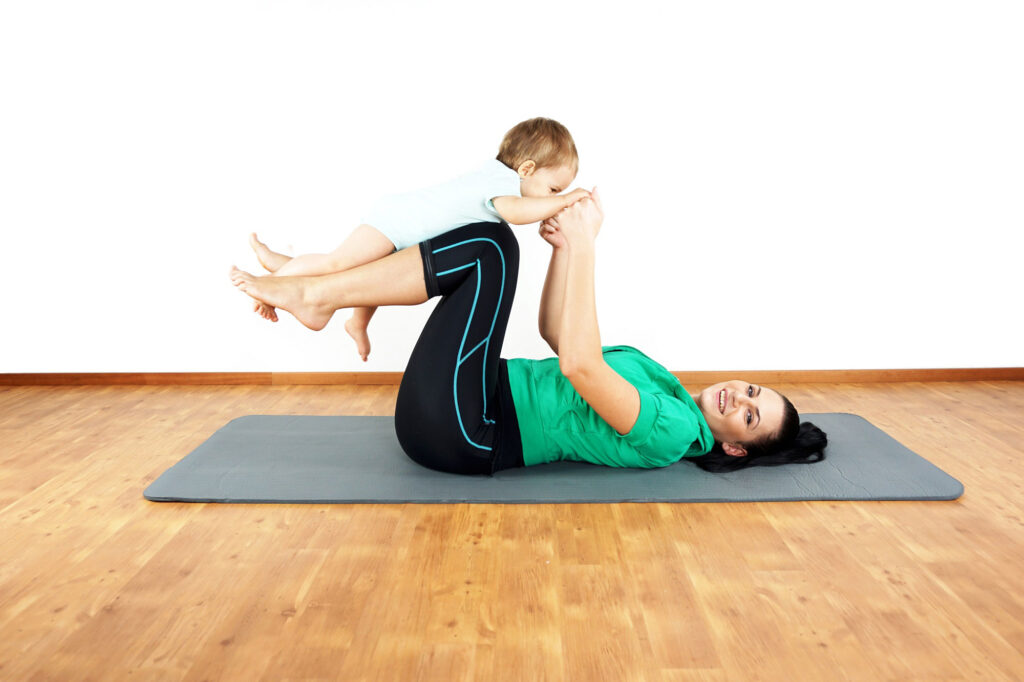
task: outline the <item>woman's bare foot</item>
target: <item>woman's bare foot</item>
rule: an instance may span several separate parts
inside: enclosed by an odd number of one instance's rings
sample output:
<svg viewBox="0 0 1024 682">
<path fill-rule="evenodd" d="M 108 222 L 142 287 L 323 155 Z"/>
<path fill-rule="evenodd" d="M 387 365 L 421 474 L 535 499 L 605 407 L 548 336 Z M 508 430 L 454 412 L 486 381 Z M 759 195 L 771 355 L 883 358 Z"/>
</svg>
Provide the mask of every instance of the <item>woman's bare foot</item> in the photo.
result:
<svg viewBox="0 0 1024 682">
<path fill-rule="evenodd" d="M 251 233 L 249 239 L 249 244 L 254 251 L 261 265 L 269 272 L 275 272 L 292 258 L 288 256 L 272 251 L 265 244 L 258 240 L 256 233 Z"/>
<path fill-rule="evenodd" d="M 245 293 L 263 303 L 289 312 L 304 325 L 315 331 L 323 329 L 331 319 L 334 310 L 312 300 L 308 294 L 310 289 L 308 278 L 298 277 L 278 277 L 268 276 L 258 277 L 232 266 L 230 276 L 233 284 Z"/>
<path fill-rule="evenodd" d="M 371 348 L 366 325 L 363 324 L 354 316 L 345 323 L 344 327 L 346 331 L 355 341 L 357 345 L 357 350 L 364 362 L 366 362 Z"/>
</svg>

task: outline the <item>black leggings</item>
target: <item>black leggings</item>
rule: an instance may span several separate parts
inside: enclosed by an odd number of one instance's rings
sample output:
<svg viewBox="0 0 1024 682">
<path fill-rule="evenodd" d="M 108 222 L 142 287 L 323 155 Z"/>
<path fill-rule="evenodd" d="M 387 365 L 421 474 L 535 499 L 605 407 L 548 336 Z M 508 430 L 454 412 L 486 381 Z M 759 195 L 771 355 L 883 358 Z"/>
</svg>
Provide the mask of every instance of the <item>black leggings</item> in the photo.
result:
<svg viewBox="0 0 1024 682">
<path fill-rule="evenodd" d="M 396 432 L 401 446 L 410 458 L 424 466 L 441 471 L 463 474 L 489 474 L 501 469 L 522 466 L 522 449 L 504 361 L 499 358 L 516 287 L 519 261 L 519 246 L 508 224 L 480 223 L 460 227 L 419 245 L 428 297 L 443 296 L 427 321 L 412 352 L 399 389 L 395 413 Z"/>
</svg>

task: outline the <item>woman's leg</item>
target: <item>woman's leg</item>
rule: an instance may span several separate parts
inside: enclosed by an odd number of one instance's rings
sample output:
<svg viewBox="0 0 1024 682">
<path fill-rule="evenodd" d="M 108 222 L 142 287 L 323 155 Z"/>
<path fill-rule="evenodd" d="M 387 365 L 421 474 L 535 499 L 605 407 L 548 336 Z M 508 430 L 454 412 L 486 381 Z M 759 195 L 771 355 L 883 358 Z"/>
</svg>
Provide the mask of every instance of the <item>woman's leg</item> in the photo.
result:
<svg viewBox="0 0 1024 682">
<path fill-rule="evenodd" d="M 500 353 L 515 292 L 518 273 L 518 244 L 508 225 L 487 223 L 462 227 L 419 245 L 428 295 L 443 297 L 426 323 L 413 350 L 399 390 L 395 413 L 396 433 L 405 452 L 418 463 L 437 470 L 466 474 L 490 474 L 502 431 L 507 422 L 499 405 L 498 386 Z"/>
<path fill-rule="evenodd" d="M 311 329 L 322 329 L 337 308 L 377 305 L 415 305 L 437 295 L 443 296 L 428 320 L 413 351 L 400 387 L 396 408 L 396 432 L 403 448 L 412 459 L 430 468 L 457 473 L 491 473 L 495 443 L 503 441 L 500 429 L 515 422 L 502 416 L 497 388 L 500 353 L 516 287 L 519 255 L 518 245 L 510 228 L 505 224 L 484 223 L 465 226 L 377 261 L 343 272 L 316 277 L 255 277 L 233 267 L 231 275 L 233 282 L 250 296 L 290 312 Z"/>
<path fill-rule="evenodd" d="M 320 330 L 327 324 L 337 309 L 363 306 L 398 305 L 416 305 L 428 299 L 423 276 L 423 267 L 418 246 L 410 247 L 386 257 L 345 271 L 320 276 L 302 277 L 255 276 L 232 266 L 230 274 L 232 282 L 246 294 L 268 305 L 288 311 L 310 329 Z"/>
</svg>

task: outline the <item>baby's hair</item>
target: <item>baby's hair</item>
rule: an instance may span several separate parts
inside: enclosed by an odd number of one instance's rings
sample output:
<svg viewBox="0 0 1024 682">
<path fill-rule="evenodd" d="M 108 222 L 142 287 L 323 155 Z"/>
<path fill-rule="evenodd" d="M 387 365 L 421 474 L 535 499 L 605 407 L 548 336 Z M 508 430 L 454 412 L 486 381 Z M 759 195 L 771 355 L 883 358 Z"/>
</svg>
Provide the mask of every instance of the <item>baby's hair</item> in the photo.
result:
<svg viewBox="0 0 1024 682">
<path fill-rule="evenodd" d="M 521 122 L 508 131 L 501 143 L 497 159 L 513 170 L 517 170 L 522 163 L 528 160 L 534 160 L 538 169 L 556 167 L 564 165 L 570 166 L 575 173 L 578 169 L 579 162 L 576 147 L 571 135 L 565 126 L 549 118 L 538 117 Z"/>
</svg>

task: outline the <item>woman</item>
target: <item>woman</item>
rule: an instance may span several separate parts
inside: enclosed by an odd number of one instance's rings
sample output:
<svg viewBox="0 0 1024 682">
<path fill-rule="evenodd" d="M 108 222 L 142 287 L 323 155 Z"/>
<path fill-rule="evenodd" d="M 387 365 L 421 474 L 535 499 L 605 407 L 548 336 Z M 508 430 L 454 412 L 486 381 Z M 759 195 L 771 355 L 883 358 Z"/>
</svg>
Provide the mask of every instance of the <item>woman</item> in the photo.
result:
<svg viewBox="0 0 1024 682">
<path fill-rule="evenodd" d="M 630 346 L 601 348 L 594 293 L 595 241 L 604 218 L 596 191 L 541 226 L 541 235 L 553 247 L 539 313 L 540 333 L 558 356 L 547 360 L 499 359 L 518 274 L 518 245 L 508 225 L 487 223 L 464 226 L 375 262 L 343 272 L 308 278 L 256 277 L 232 268 L 232 281 L 247 294 L 269 305 L 289 311 L 310 329 L 321 330 L 337 309 L 361 306 L 412 305 L 442 295 L 413 350 L 399 390 L 395 413 L 396 433 L 405 452 L 421 465 L 451 473 L 480 474 L 560 460 L 575 460 L 620 467 L 662 467 L 686 457 L 708 471 L 727 471 L 750 466 L 823 460 L 827 437 L 810 423 L 801 424 L 792 403 L 771 389 L 741 381 L 724 382 L 690 396 L 670 372 Z"/>
</svg>

